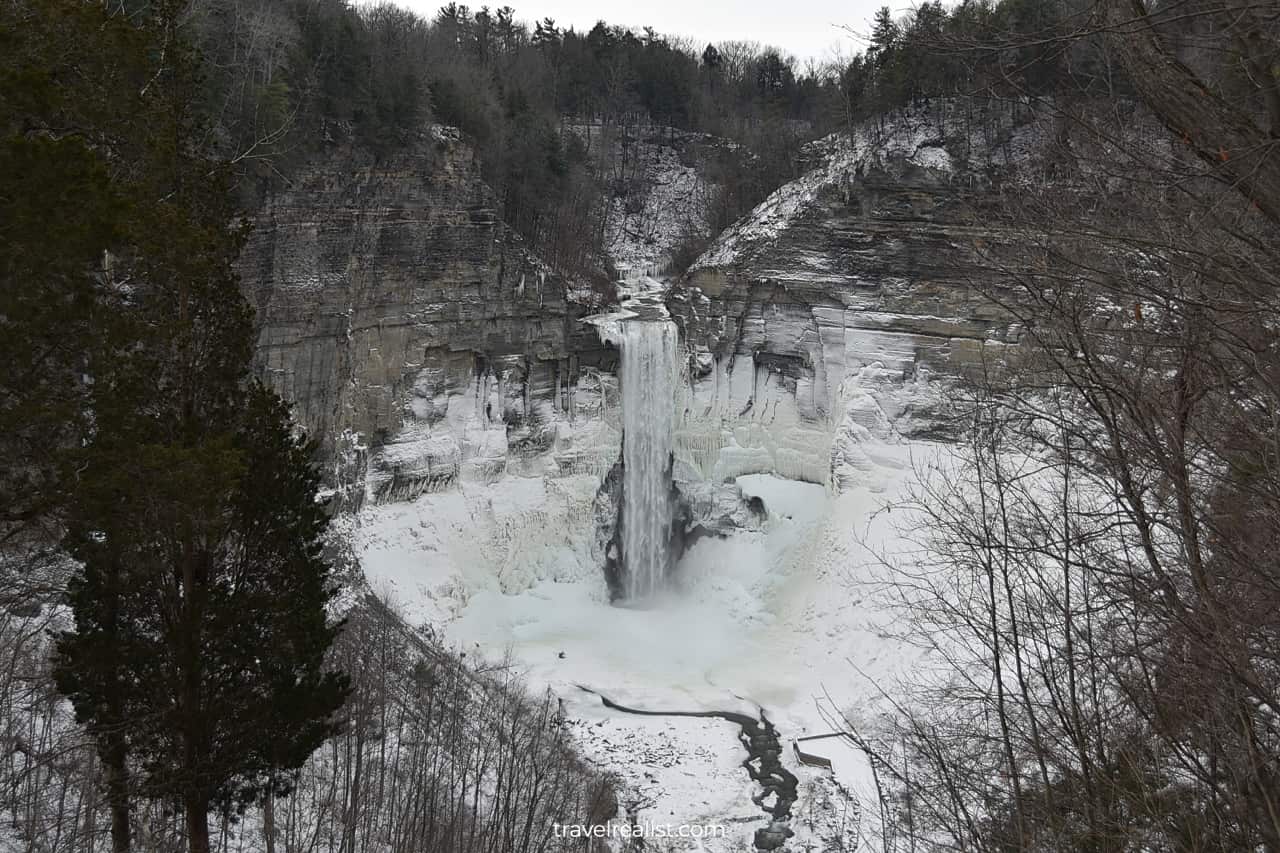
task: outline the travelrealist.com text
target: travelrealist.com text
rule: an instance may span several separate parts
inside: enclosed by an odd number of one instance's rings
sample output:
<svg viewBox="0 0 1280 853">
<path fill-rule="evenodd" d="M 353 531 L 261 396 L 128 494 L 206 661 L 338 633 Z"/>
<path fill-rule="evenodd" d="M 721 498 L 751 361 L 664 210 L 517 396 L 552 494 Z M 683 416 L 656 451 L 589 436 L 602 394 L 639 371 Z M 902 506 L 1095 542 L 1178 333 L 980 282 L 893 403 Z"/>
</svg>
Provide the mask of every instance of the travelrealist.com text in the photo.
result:
<svg viewBox="0 0 1280 853">
<path fill-rule="evenodd" d="M 633 824 L 598 824 L 594 825 L 574 824 L 553 824 L 555 838 L 616 838 L 623 839 L 646 838 L 681 838 L 688 839 L 723 838 L 726 834 L 726 827 L 718 824 L 665 824 L 642 822 Z"/>
</svg>

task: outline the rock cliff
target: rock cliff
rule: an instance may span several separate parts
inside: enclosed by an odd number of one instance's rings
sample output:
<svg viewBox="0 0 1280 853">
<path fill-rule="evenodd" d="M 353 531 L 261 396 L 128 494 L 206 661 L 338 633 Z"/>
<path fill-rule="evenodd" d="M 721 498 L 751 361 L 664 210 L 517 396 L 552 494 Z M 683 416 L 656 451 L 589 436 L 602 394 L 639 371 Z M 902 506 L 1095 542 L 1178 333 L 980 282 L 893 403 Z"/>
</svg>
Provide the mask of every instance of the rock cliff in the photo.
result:
<svg viewBox="0 0 1280 853">
<path fill-rule="evenodd" d="M 437 127 L 413 149 L 386 162 L 354 165 L 342 156 L 315 167 L 261 209 L 241 263 L 245 285 L 258 312 L 260 373 L 295 407 L 298 419 L 321 443 L 332 483 L 349 507 L 443 493 L 419 509 L 439 547 L 492 567 L 506 589 L 560 574 L 565 548 L 575 552 L 574 573 L 606 567 L 620 495 L 600 486 L 619 457 L 621 423 L 616 351 L 580 320 L 602 308 L 602 299 L 547 270 L 499 219 L 471 148 L 451 130 Z M 722 236 L 664 298 L 680 330 L 686 370 L 678 402 L 674 468 L 685 534 L 722 534 L 758 524 L 763 514 L 732 483 L 739 475 L 764 472 L 841 489 L 871 465 L 866 436 L 946 436 L 952 379 L 996 357 L 1020 332 L 982 293 L 999 280 L 984 259 L 1009 234 L 982 221 L 1000 202 L 995 187 L 1002 160 L 1024 162 L 1042 127 L 996 120 L 977 132 L 957 133 L 958 117 L 942 111 L 908 116 L 814 146 L 811 171 L 780 190 Z M 666 149 L 657 145 L 646 175 L 664 173 Z"/>
<path fill-rule="evenodd" d="M 616 456 L 617 437 L 602 415 L 616 403 L 616 383 L 611 375 L 617 354 L 577 320 L 599 304 L 602 297 L 553 273 L 527 250 L 519 237 L 499 220 L 493 194 L 481 179 L 474 151 L 451 129 L 436 127 L 407 152 L 381 163 L 356 164 L 341 155 L 311 169 L 261 207 L 241 261 L 242 280 L 257 313 L 259 374 L 295 407 L 295 416 L 320 442 L 334 485 L 353 499 L 404 499 L 464 479 L 495 480 L 510 471 L 541 476 L 606 470 Z"/>
<path fill-rule="evenodd" d="M 999 228 L 981 224 L 1000 204 L 995 184 L 1004 160 L 1022 159 L 1043 129 L 1005 119 L 977 133 L 958 134 L 959 116 L 947 114 L 944 104 L 932 111 L 900 116 L 883 126 L 864 126 L 852 139 L 834 137 L 815 147 L 812 171 L 777 192 L 717 239 L 668 296 L 668 307 L 681 329 L 689 357 L 688 389 L 677 445 L 678 475 L 689 482 L 718 482 L 760 470 L 839 488 L 860 466 L 858 439 L 866 434 L 945 435 L 950 382 L 1017 341 L 1018 327 L 981 292 L 1000 282 L 985 260 L 991 245 L 1009 239 Z"/>
</svg>

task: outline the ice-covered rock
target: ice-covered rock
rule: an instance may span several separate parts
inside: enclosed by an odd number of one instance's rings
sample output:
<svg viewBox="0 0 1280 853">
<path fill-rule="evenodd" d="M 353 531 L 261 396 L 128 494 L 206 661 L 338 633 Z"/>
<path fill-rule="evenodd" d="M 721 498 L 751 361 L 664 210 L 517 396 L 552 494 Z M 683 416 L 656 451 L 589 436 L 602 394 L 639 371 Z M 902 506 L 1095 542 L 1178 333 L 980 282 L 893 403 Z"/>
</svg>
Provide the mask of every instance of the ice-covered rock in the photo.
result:
<svg viewBox="0 0 1280 853">
<path fill-rule="evenodd" d="M 810 171 L 783 187 L 719 237 L 670 293 L 667 306 L 682 332 L 687 354 L 687 395 L 677 441 L 677 477 L 720 482 L 748 473 L 768 472 L 841 490 L 855 481 L 861 466 L 859 445 L 868 438 L 947 436 L 954 381 L 1002 358 L 1021 332 L 1011 315 L 988 296 L 1002 281 L 991 254 L 1017 238 L 1002 225 L 976 225 L 999 208 L 998 180 L 1009 147 L 1044 134 L 1039 124 L 1018 122 L 1014 113 L 991 115 L 976 133 L 952 104 L 941 103 L 863 125 L 851 136 L 833 136 L 810 147 Z"/>
<path fill-rule="evenodd" d="M 290 188 L 270 197 L 259 212 L 239 265 L 245 289 L 257 310 L 259 374 L 293 406 L 295 417 L 319 442 L 330 467 L 330 485 L 354 506 L 363 499 L 402 500 L 464 482 L 492 483 L 506 476 L 552 478 L 585 474 L 602 477 L 618 453 L 616 351 L 577 320 L 602 306 L 583 302 L 585 289 L 550 271 L 498 217 L 496 198 L 481 179 L 474 150 L 454 131 L 438 128 L 399 154 L 377 163 L 357 162 L 341 152 L 299 176 Z"/>
</svg>

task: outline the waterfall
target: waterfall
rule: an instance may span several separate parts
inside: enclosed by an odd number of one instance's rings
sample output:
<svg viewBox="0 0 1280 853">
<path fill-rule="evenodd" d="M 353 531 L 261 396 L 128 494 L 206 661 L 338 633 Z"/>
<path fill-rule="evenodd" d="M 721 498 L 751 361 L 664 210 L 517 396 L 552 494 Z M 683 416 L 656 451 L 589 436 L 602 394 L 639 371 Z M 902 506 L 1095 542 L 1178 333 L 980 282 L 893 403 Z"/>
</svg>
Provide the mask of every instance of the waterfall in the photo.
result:
<svg viewBox="0 0 1280 853">
<path fill-rule="evenodd" d="M 622 537 L 626 598 L 630 600 L 647 597 L 661 588 L 666 573 L 672 511 L 670 494 L 671 480 L 670 462 L 675 424 L 676 328 L 670 320 L 631 320 L 618 324 L 615 340 L 621 352 L 623 425 L 624 423 Z"/>
</svg>

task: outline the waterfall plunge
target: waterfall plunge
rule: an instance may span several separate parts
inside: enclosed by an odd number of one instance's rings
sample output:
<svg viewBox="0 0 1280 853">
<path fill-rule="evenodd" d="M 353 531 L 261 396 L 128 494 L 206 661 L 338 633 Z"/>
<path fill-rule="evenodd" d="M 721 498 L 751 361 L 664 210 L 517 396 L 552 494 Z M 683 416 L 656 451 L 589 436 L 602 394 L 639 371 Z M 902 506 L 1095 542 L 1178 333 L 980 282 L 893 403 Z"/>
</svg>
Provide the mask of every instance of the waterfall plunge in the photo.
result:
<svg viewBox="0 0 1280 853">
<path fill-rule="evenodd" d="M 620 323 L 612 337 L 621 353 L 624 436 L 622 532 L 625 594 L 628 600 L 643 599 L 661 588 L 666 573 L 672 512 L 670 463 L 675 423 L 674 387 L 676 376 L 676 352 L 677 334 L 674 324 L 665 320 L 633 320 Z"/>
</svg>

